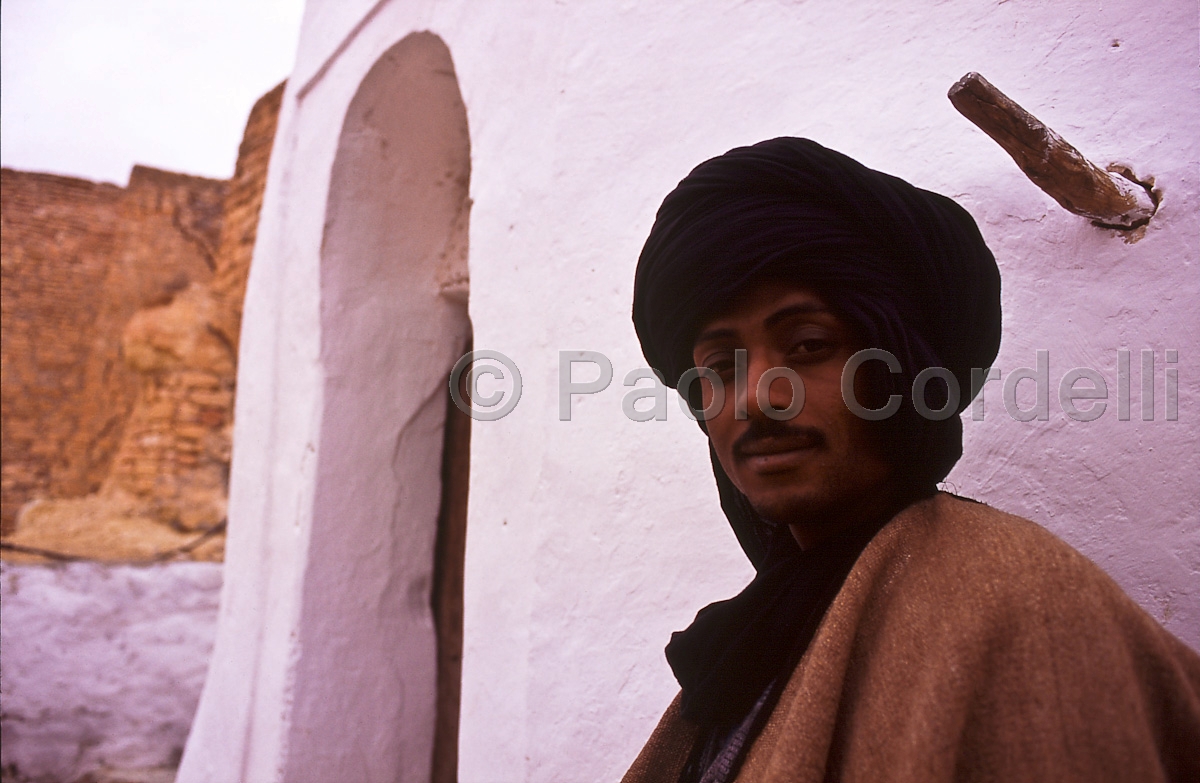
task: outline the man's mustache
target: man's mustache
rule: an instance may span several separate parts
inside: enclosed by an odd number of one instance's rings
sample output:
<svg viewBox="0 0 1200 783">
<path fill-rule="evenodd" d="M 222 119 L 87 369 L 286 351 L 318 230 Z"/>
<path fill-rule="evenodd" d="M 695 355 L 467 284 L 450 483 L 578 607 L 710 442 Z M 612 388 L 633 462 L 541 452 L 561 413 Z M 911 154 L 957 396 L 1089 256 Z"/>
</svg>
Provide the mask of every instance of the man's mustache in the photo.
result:
<svg viewBox="0 0 1200 783">
<path fill-rule="evenodd" d="M 734 442 L 733 451 L 736 456 L 742 457 L 760 453 L 822 446 L 825 442 L 825 436 L 820 430 L 812 426 L 794 425 L 787 422 L 761 418 L 755 418 L 750 421 L 749 426 Z"/>
</svg>

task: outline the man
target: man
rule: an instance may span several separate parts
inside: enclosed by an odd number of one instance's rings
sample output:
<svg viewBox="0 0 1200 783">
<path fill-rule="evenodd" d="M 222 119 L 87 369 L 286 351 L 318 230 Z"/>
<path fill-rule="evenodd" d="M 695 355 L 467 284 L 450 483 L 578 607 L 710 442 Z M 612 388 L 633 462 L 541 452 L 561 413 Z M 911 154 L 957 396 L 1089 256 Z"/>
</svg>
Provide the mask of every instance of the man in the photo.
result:
<svg viewBox="0 0 1200 783">
<path fill-rule="evenodd" d="M 707 435 L 723 509 L 758 575 L 739 596 L 702 609 L 691 627 L 674 635 L 666 653 L 682 689 L 630 770 L 625 781 L 1005 781 L 1200 780 L 1200 657 L 1156 624 L 1096 566 L 1035 524 L 936 489 L 962 453 L 961 413 L 973 397 L 972 368 L 990 367 L 1001 339 L 998 267 L 969 215 L 952 201 L 866 167 L 806 139 L 781 138 L 729 152 L 698 167 L 665 199 L 637 266 L 633 317 L 646 359 L 691 402 Z"/>
</svg>

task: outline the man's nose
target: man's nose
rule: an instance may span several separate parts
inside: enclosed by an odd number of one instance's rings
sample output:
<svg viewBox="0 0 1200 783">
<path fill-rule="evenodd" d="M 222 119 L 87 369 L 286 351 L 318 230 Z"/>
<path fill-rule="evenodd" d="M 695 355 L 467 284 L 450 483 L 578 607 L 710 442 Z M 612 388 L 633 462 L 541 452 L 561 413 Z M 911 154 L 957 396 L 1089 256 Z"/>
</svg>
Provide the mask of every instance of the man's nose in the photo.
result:
<svg viewBox="0 0 1200 783">
<path fill-rule="evenodd" d="M 757 357 L 751 356 L 747 358 L 745 381 L 737 390 L 737 399 L 739 410 L 746 413 L 747 418 L 772 418 L 778 420 L 781 413 L 793 407 L 799 394 L 799 400 L 803 399 L 802 383 L 796 373 L 788 368 L 782 367 L 768 357 Z"/>
</svg>

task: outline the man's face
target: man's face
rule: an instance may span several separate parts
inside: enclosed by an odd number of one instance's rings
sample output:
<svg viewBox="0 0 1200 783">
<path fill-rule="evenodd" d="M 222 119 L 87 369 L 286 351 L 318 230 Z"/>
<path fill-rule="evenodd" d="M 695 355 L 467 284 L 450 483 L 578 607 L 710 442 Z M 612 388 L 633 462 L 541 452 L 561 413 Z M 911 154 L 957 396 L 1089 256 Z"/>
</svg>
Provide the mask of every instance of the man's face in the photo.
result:
<svg viewBox="0 0 1200 783">
<path fill-rule="evenodd" d="M 848 358 L 861 348 L 851 330 L 814 291 L 805 287 L 765 283 L 751 287 L 702 327 L 692 349 L 695 366 L 713 370 L 725 385 L 726 401 L 719 412 L 707 416 L 707 431 L 722 467 L 762 517 L 789 525 L 803 547 L 820 540 L 828 532 L 849 526 L 888 509 L 892 472 L 867 422 L 851 413 L 841 397 L 841 375 Z M 790 368 L 803 382 L 805 401 L 802 411 L 790 420 L 778 421 L 765 414 L 756 394 L 762 375 L 773 368 Z M 777 412 L 788 408 L 792 401 L 791 381 L 778 377 L 763 396 Z M 735 391 L 735 350 L 747 351 L 745 389 Z M 713 400 L 713 387 L 706 381 L 701 381 L 706 409 Z M 738 419 L 736 397 L 744 398 L 745 419 Z"/>
</svg>

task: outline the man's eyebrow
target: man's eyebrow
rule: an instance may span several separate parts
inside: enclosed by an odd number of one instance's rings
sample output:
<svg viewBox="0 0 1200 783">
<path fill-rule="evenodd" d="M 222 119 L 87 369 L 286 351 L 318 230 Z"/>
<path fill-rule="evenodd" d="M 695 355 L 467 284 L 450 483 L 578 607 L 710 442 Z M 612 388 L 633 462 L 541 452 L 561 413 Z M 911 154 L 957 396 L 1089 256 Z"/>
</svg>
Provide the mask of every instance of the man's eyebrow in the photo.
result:
<svg viewBox="0 0 1200 783">
<path fill-rule="evenodd" d="M 780 322 L 797 315 L 818 314 L 827 314 L 831 311 L 822 304 L 815 302 L 801 302 L 783 308 L 773 313 L 765 319 L 764 324 L 768 327 L 772 327 Z M 715 327 L 702 332 L 694 339 L 693 343 L 698 345 L 702 342 L 734 338 L 738 336 L 737 330 L 729 327 Z"/>
<path fill-rule="evenodd" d="M 797 315 L 822 314 L 827 314 L 831 311 L 822 304 L 815 302 L 801 302 L 783 308 L 773 313 L 764 320 L 764 325 L 770 328 L 787 319 Z"/>
<path fill-rule="evenodd" d="M 700 333 L 693 341 L 694 344 L 699 344 L 707 341 L 733 338 L 737 337 L 737 333 L 735 329 L 724 327 L 719 327 L 706 330 Z"/>
</svg>

